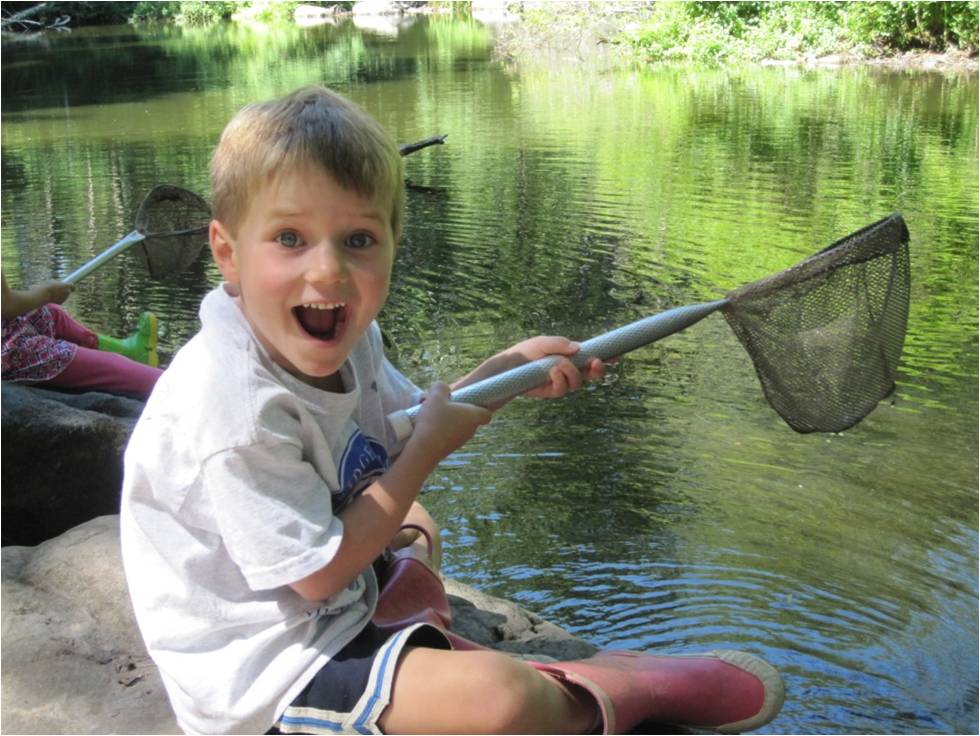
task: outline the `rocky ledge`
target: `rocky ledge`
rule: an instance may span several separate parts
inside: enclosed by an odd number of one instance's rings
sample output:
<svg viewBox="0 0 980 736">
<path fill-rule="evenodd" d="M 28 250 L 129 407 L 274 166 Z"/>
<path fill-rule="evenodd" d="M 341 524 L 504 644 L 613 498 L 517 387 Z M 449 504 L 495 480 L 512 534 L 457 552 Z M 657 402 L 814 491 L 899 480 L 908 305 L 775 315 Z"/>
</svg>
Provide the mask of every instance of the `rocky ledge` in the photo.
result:
<svg viewBox="0 0 980 736">
<path fill-rule="evenodd" d="M 2 386 L 2 453 L 5 461 L 0 468 L 3 491 L 0 518 L 3 545 L 37 545 L 97 516 L 118 513 L 122 479 L 122 453 L 143 407 L 143 402 L 105 393 L 95 392 L 76 394 L 30 387 L 4 382 Z"/>
<path fill-rule="evenodd" d="M 119 549 L 118 506 L 122 451 L 143 404 L 105 394 L 66 394 L 3 384 L 3 477 L 4 483 L 2 573 L 2 710 L 0 732 L 25 734 L 102 733 L 173 733 L 178 731 L 156 668 L 148 656 L 136 626 L 124 580 Z M 510 602 L 492 597 L 454 581 L 446 581 L 457 633 L 481 644 L 530 659 L 573 659 L 590 656 L 596 648 Z"/>
</svg>

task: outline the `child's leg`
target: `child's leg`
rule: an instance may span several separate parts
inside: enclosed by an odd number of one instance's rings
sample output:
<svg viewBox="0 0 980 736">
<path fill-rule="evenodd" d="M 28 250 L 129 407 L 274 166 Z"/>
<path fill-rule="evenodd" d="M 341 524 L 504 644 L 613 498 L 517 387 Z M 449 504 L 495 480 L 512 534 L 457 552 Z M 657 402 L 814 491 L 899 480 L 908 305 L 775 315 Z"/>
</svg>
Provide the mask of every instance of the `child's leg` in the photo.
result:
<svg viewBox="0 0 980 736">
<path fill-rule="evenodd" d="M 157 333 L 158 325 L 156 316 L 151 312 L 145 312 L 140 316 L 137 332 L 126 338 L 116 338 L 97 334 L 71 317 L 67 311 L 55 304 L 48 304 L 47 307 L 53 319 L 55 337 L 66 340 L 82 347 L 117 353 L 131 359 L 155 367 L 159 364 L 156 350 L 158 338 Z"/>
<path fill-rule="evenodd" d="M 391 544 L 392 548 L 397 549 L 413 544 L 419 545 L 419 558 L 429 557 L 430 566 L 437 573 L 440 569 L 442 552 L 440 535 L 438 525 L 424 507 L 416 501 L 412 505 L 403 522 L 409 528 L 403 529 L 396 535 Z M 428 534 L 428 540 L 416 529 L 411 528 L 413 526 L 422 527 Z"/>
<path fill-rule="evenodd" d="M 778 714 L 784 700 L 784 686 L 778 672 L 763 660 L 743 652 L 719 651 L 699 655 L 661 656 L 622 651 L 602 652 L 586 660 L 531 665 L 495 652 L 482 651 L 466 652 L 406 647 L 397 667 L 390 703 L 378 723 L 388 733 L 590 733 L 602 725 L 602 733 L 628 733 L 644 721 L 707 728 L 725 733 L 752 731 L 768 723 Z"/>
<path fill-rule="evenodd" d="M 158 342 L 158 320 L 153 312 L 145 312 L 140 315 L 136 332 L 125 338 L 117 338 L 106 335 L 98 335 L 98 349 L 118 353 L 131 359 L 154 367 L 158 366 L 158 356 L 156 350 Z"/>
<path fill-rule="evenodd" d="M 540 673 L 524 662 L 496 652 L 484 651 L 461 652 L 408 646 L 403 652 L 397 665 L 390 703 L 378 721 L 385 733 L 477 734 L 534 733 L 585 733 L 597 724 L 598 712 L 592 698 L 578 696 L 551 677 Z"/>
<path fill-rule="evenodd" d="M 74 358 L 62 372 L 45 383 L 66 388 L 79 389 L 116 391 L 139 396 L 144 398 L 149 395 L 162 372 L 161 370 L 132 360 L 116 353 L 101 351 L 79 346 Z"/>
<path fill-rule="evenodd" d="M 63 308 L 56 304 L 48 304 L 47 307 L 53 319 L 55 336 L 81 346 L 94 349 L 98 347 L 98 335 L 76 320 Z"/>
</svg>

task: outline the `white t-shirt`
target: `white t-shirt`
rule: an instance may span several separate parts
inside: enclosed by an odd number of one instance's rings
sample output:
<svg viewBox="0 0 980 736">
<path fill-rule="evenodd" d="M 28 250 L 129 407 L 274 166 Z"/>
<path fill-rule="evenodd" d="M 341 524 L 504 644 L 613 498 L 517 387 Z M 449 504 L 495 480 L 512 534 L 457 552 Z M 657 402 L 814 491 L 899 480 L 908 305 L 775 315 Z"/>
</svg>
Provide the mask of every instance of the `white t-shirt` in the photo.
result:
<svg viewBox="0 0 980 736">
<path fill-rule="evenodd" d="M 180 726 L 187 732 L 265 732 L 318 670 L 368 623 L 377 601 L 377 581 L 369 568 L 347 589 L 321 604 L 307 602 L 287 586 L 322 568 L 335 555 L 345 529 L 334 511 L 384 471 L 398 447 L 385 418 L 388 413 L 417 403 L 422 393 L 384 359 L 379 328 L 374 323 L 352 352 L 341 371 L 347 393 L 334 395 L 303 384 L 273 362 L 258 342 L 235 301 L 220 286 L 205 297 L 200 310 L 202 329 L 175 357 L 158 382 L 135 429 L 126 452 L 121 517 L 122 553 L 129 589 L 143 638 L 160 670 Z"/>
</svg>

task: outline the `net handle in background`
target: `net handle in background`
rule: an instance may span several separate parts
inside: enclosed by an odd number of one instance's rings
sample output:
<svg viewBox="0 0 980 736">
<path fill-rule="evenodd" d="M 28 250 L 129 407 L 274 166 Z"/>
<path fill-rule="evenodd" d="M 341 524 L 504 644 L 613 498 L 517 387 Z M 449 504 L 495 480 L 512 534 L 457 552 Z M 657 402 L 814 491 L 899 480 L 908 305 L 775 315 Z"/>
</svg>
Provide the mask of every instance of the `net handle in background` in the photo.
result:
<svg viewBox="0 0 980 736">
<path fill-rule="evenodd" d="M 146 236 L 135 229 L 114 244 L 62 279 L 64 283 L 73 285 L 131 247 L 144 240 Z"/>
<path fill-rule="evenodd" d="M 582 342 L 580 350 L 569 358 L 576 367 L 583 368 L 593 357 L 608 361 L 687 328 L 729 304 L 728 298 L 674 308 L 615 329 Z M 550 370 L 563 356 L 547 356 L 471 384 L 452 393 L 451 400 L 485 407 L 501 401 L 515 397 L 547 382 Z M 401 442 L 412 433 L 415 418 L 421 410 L 421 404 L 390 414 L 387 419 Z"/>
<path fill-rule="evenodd" d="M 147 232 L 147 225 L 153 207 L 159 203 L 172 200 L 176 197 L 206 205 L 203 199 L 191 191 L 171 185 L 157 185 L 142 200 L 137 212 L 134 230 L 61 280 L 72 285 L 101 267 L 122 253 L 147 239 L 172 237 L 177 238 L 200 234 L 207 232 L 208 222 L 197 226 L 162 232 Z M 206 207 L 209 214 L 210 208 Z"/>
</svg>

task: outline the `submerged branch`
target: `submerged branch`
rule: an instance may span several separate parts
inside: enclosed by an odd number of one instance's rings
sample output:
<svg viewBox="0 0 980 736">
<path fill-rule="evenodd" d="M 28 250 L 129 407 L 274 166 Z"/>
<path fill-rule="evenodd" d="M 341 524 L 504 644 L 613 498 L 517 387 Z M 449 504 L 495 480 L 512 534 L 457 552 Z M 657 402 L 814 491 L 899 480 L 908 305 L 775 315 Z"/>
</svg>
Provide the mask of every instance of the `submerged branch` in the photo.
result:
<svg viewBox="0 0 980 736">
<path fill-rule="evenodd" d="M 41 25 L 36 21 L 25 20 L 31 16 L 36 14 L 45 7 L 48 3 L 41 3 L 4 17 L 0 21 L 0 25 L 5 27 L 11 24 L 21 22 L 32 25 Z"/>
<path fill-rule="evenodd" d="M 444 135 L 431 137 L 418 142 L 400 145 L 399 150 L 402 156 L 406 156 L 425 148 L 434 145 L 443 145 L 448 134 L 442 134 Z"/>
<path fill-rule="evenodd" d="M 50 3 L 40 3 L 17 12 L 0 17 L 0 24 L 4 37 L 10 37 L 22 34 L 31 37 L 39 35 L 42 31 L 47 30 L 66 31 L 71 29 L 67 25 L 71 20 L 71 16 L 65 15 L 60 16 L 51 23 L 46 23 L 29 18 L 47 7 Z"/>
</svg>

